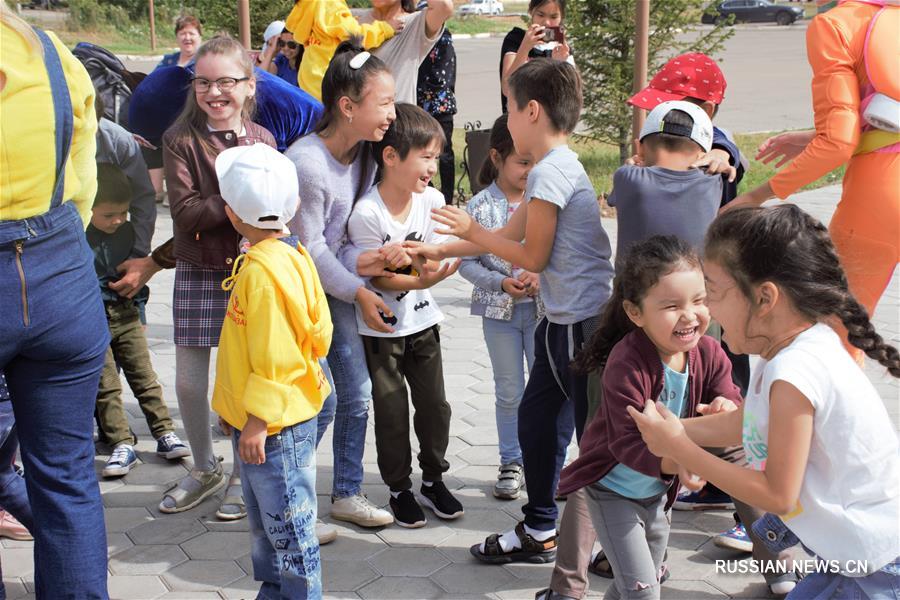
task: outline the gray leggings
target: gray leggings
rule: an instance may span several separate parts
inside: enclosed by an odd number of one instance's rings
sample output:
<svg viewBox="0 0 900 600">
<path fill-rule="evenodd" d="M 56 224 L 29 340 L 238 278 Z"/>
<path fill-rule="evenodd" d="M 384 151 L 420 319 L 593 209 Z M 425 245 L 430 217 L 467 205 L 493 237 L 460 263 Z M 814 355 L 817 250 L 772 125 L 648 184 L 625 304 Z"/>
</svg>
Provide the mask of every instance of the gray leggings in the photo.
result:
<svg viewBox="0 0 900 600">
<path fill-rule="evenodd" d="M 629 499 L 609 490 L 598 483 L 585 488 L 592 522 L 615 575 L 614 584 L 609 587 L 604 598 L 608 600 L 629 599 L 656 600 L 660 598 L 659 576 L 669 536 L 670 525 L 664 510 L 667 495 L 641 500 Z"/>
</svg>

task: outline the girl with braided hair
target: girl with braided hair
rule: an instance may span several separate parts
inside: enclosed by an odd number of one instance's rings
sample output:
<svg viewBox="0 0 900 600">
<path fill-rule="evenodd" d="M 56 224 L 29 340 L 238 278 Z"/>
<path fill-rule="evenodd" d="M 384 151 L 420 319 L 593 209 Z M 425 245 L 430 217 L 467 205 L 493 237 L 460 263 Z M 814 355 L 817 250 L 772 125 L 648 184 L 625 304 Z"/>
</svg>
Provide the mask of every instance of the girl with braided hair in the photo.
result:
<svg viewBox="0 0 900 600">
<path fill-rule="evenodd" d="M 866 310 L 853 296 L 826 227 L 793 204 L 773 208 L 744 208 L 722 214 L 707 232 L 704 267 L 710 313 L 723 326 L 726 342 L 736 352 L 759 355 L 745 400 L 739 410 L 679 421 L 678 417 L 648 401 L 643 412 L 628 408 L 652 454 L 670 459 L 742 501 L 780 516 L 767 515 L 753 526 L 774 553 L 800 542 L 826 565 L 800 582 L 788 598 L 862 598 L 891 597 L 900 584 L 900 461 L 893 423 L 872 383 L 844 349 L 838 336 L 827 323 L 839 321 L 847 330 L 849 342 L 900 379 L 900 355 L 875 332 Z M 722 461 L 701 448 L 743 444 L 750 469 Z"/>
</svg>

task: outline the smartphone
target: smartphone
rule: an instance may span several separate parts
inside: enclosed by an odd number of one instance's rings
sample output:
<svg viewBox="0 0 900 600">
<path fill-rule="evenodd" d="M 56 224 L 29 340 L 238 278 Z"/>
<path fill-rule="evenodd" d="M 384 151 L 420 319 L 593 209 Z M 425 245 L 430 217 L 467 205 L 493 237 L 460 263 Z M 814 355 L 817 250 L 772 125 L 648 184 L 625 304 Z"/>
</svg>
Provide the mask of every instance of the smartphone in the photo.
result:
<svg viewBox="0 0 900 600">
<path fill-rule="evenodd" d="M 548 42 L 555 41 L 563 44 L 564 36 L 559 26 L 549 26 L 544 28 L 543 32 L 544 38 L 544 42 Z"/>
</svg>

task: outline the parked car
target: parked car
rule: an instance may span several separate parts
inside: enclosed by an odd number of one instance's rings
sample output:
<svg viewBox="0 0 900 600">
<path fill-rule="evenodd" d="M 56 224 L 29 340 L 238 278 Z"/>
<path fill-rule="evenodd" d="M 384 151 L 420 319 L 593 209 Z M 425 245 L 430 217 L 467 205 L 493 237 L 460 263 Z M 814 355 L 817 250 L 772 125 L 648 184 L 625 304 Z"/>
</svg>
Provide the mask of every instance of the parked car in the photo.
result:
<svg viewBox="0 0 900 600">
<path fill-rule="evenodd" d="M 498 15 L 502 14 L 504 10 L 503 3 L 499 0 L 472 0 L 471 2 L 463 5 L 458 9 L 461 16 L 466 15 Z"/>
<path fill-rule="evenodd" d="M 713 10 L 706 11 L 700 21 L 705 24 L 713 24 L 728 18 L 730 15 L 734 15 L 734 22 L 775 22 L 780 25 L 789 25 L 804 16 L 804 11 L 802 7 L 797 7 L 775 4 L 767 0 L 727 0 L 717 5 Z"/>
</svg>

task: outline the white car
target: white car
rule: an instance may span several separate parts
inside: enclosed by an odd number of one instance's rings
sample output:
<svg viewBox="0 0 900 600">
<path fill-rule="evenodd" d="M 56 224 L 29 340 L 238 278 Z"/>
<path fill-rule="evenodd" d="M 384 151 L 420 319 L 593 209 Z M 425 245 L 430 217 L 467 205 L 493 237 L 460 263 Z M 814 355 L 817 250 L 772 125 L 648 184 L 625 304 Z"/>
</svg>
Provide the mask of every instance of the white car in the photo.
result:
<svg viewBox="0 0 900 600">
<path fill-rule="evenodd" d="M 469 3 L 465 4 L 458 9 L 461 16 L 466 15 L 499 15 L 503 13 L 504 8 L 501 0 L 473 0 Z"/>
</svg>

